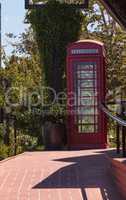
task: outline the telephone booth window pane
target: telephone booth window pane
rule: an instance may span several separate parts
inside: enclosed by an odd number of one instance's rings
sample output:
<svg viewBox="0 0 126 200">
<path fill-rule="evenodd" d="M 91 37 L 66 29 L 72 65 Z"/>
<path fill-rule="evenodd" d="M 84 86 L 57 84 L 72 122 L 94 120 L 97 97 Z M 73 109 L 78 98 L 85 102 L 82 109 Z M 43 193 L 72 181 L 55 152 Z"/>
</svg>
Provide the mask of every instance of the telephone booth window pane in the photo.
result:
<svg viewBox="0 0 126 200">
<path fill-rule="evenodd" d="M 78 70 L 96 70 L 96 63 L 88 62 L 78 62 L 74 64 L 77 65 Z"/>
<path fill-rule="evenodd" d="M 91 115 L 86 116 L 88 115 L 84 115 L 82 116 L 78 116 L 78 123 L 81 124 L 91 124 L 89 123 L 93 124 L 94 122 L 94 117 L 95 116 Z M 99 122 L 97 120 L 97 119 L 97 117 L 95 123 Z"/>
<path fill-rule="evenodd" d="M 97 92 L 95 90 L 91 89 L 87 90 L 87 87 L 86 89 L 78 90 L 78 94 L 80 98 L 86 97 L 90 97 L 90 98 L 94 96 L 97 96 Z"/>
<path fill-rule="evenodd" d="M 76 120 L 75 120 L 78 127 L 78 132 L 81 133 L 94 133 L 98 131 L 98 111 L 97 107 L 98 101 L 97 92 L 98 94 L 97 87 L 97 75 L 96 70 L 97 66 L 95 62 L 77 62 L 79 63 L 74 63 L 74 90 L 76 95 L 75 98 L 75 106 Z"/>
<path fill-rule="evenodd" d="M 97 108 L 92 107 L 86 108 L 87 107 L 82 107 L 78 109 L 78 115 L 97 115 L 98 113 Z"/>
<path fill-rule="evenodd" d="M 86 124 L 82 126 L 82 132 L 91 132 L 91 133 L 95 131 L 94 126 L 95 125 L 87 124 L 89 125 Z"/>
<path fill-rule="evenodd" d="M 89 87 L 92 88 L 94 87 L 94 83 L 96 87 L 96 80 L 91 79 L 93 80 L 85 80 L 81 79 L 79 80 L 78 81 L 78 86 L 80 86 L 82 88 L 86 87 L 85 88 L 87 87 L 88 89 Z"/>
<path fill-rule="evenodd" d="M 98 124 L 78 124 L 78 132 L 81 133 L 93 133 L 98 132 Z"/>
<path fill-rule="evenodd" d="M 81 71 L 81 70 L 77 72 L 77 78 L 81 78 L 80 79 L 82 78 L 87 79 L 91 79 L 96 78 L 96 72 L 93 73 L 93 71 Z M 85 74 L 85 72 L 86 72 L 86 73 Z"/>
<path fill-rule="evenodd" d="M 95 98 L 91 97 L 87 98 L 81 98 L 80 101 L 80 105 L 91 105 L 94 106 L 92 105 L 96 106 L 97 104 L 97 100 Z"/>
</svg>

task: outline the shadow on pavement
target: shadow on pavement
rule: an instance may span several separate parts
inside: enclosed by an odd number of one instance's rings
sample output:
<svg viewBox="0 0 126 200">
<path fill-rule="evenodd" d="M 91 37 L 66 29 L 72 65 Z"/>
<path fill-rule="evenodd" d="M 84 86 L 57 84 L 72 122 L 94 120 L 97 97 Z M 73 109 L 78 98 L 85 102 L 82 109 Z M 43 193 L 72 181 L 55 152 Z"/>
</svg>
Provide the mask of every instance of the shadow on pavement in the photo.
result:
<svg viewBox="0 0 126 200">
<path fill-rule="evenodd" d="M 86 156 L 75 157 L 65 158 L 56 160 L 52 160 L 55 162 L 56 161 L 68 163 L 70 162 L 70 166 L 66 166 L 61 168 L 53 173 L 33 187 L 35 189 L 48 188 L 52 189 L 55 188 L 59 189 L 66 188 L 76 188 L 81 189 L 83 200 L 87 200 L 86 189 L 87 188 L 92 188 L 100 190 L 101 195 L 103 200 L 121 200 L 123 199 L 118 196 L 118 194 L 115 189 L 115 186 L 108 172 L 109 164 L 103 152 L 99 153 L 98 153 Z M 73 164 L 71 164 L 72 161 Z M 95 200 L 95 196 L 94 199 Z"/>
</svg>

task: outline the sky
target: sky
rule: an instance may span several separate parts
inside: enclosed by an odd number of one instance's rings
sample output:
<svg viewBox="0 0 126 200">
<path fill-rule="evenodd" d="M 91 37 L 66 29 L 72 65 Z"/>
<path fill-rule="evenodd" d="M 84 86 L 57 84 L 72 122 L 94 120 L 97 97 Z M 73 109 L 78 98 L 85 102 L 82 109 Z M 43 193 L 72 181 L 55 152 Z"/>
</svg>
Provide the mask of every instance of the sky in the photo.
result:
<svg viewBox="0 0 126 200">
<path fill-rule="evenodd" d="M 12 49 L 11 49 L 10 45 L 8 45 L 7 39 L 5 35 L 7 33 L 14 33 L 12 34 L 17 35 L 21 33 L 26 29 L 28 25 L 26 24 L 24 24 L 24 20 L 25 12 L 26 12 L 24 6 L 24 0 L 0 0 L 0 1 L 2 5 L 2 32 L 2 46 L 6 47 L 5 48 L 5 50 L 8 55 L 10 54 Z"/>
</svg>

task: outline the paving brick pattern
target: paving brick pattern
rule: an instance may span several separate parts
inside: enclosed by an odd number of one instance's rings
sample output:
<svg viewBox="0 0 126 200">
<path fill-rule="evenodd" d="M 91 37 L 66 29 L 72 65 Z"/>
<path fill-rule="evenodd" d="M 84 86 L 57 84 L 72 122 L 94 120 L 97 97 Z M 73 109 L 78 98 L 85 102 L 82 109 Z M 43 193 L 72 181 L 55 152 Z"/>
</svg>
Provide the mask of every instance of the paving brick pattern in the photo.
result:
<svg viewBox="0 0 126 200">
<path fill-rule="evenodd" d="M 27 152 L 5 162 L 0 162 L 0 200 L 122 200 L 122 197 L 120 197 L 110 175 L 108 171 L 109 164 L 103 151 L 95 150 L 86 150 L 84 151 L 76 151 L 44 152 Z"/>
</svg>

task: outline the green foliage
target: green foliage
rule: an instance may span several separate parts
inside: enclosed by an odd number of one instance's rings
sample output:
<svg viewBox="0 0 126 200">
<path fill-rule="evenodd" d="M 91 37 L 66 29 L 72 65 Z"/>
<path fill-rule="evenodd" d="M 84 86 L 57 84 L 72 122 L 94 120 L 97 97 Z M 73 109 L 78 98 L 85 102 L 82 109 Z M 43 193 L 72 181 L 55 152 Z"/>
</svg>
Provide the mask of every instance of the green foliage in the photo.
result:
<svg viewBox="0 0 126 200">
<path fill-rule="evenodd" d="M 8 157 L 9 148 L 4 144 L 0 144 L 0 160 L 1 160 Z"/>
<path fill-rule="evenodd" d="M 17 148 L 22 147 L 23 152 L 24 151 L 29 150 L 34 150 L 36 147 L 38 143 L 37 138 L 35 137 L 33 137 L 29 135 L 25 135 L 21 134 L 22 135 L 17 136 L 17 145 L 19 147 Z"/>
<path fill-rule="evenodd" d="M 66 119 L 67 113 L 66 109 L 66 105 L 64 105 L 56 103 L 57 104 L 53 104 L 49 109 L 49 113 L 50 112 L 53 117 L 54 115 L 54 117 L 56 120 L 56 122 L 64 122 Z"/>
<path fill-rule="evenodd" d="M 106 64 L 107 87 L 107 91 L 112 95 L 109 95 L 109 99 L 112 99 L 117 98 L 117 95 L 120 90 L 121 87 L 123 91 L 125 91 L 126 83 L 126 78 L 125 80 L 126 72 L 126 50 L 125 52 L 126 44 L 126 32 L 123 30 L 121 28 L 107 12 L 103 6 L 98 2 L 100 1 L 96 1 L 90 0 L 89 10 L 85 13 L 86 17 L 87 18 L 84 18 L 83 28 L 83 32 L 82 33 L 81 38 L 98 40 L 104 43 L 105 44 Z"/>
<path fill-rule="evenodd" d="M 57 92 L 61 91 L 64 87 L 64 76 L 65 68 L 66 50 L 66 46 L 70 43 L 79 39 L 83 17 L 81 12 L 73 8 L 71 8 L 66 4 L 64 3 L 62 4 L 57 1 L 53 0 L 50 0 L 43 9 L 38 9 L 40 10 L 35 9 L 31 11 L 27 17 L 32 26 L 33 29 L 36 35 L 36 39 L 38 46 L 42 63 L 43 71 L 46 85 L 53 88 Z"/>
<path fill-rule="evenodd" d="M 29 30 L 24 33 L 23 33 L 17 37 L 17 36 L 12 35 L 8 35 L 9 41 L 13 40 L 13 50 L 12 55 L 4 60 L 5 67 L 0 69 L 0 105 L 5 107 L 9 106 L 5 100 L 5 95 L 7 92 L 9 88 L 11 88 L 11 92 L 9 94 L 9 99 L 11 103 L 19 103 L 19 105 L 10 107 L 10 114 L 15 116 L 16 118 L 16 124 L 17 128 L 21 130 L 26 134 L 36 135 L 40 135 L 41 130 L 40 119 L 36 124 L 35 119 L 36 121 L 36 116 L 32 115 L 32 114 L 29 107 L 31 98 L 30 94 L 39 88 L 39 85 L 41 85 L 42 78 L 41 77 L 41 70 L 39 57 L 36 43 L 33 38 L 33 33 L 31 29 L 29 29 Z M 4 87 L 3 82 L 4 78 L 5 79 L 9 82 L 9 87 Z M 35 101 L 34 96 L 31 101 Z M 16 41 L 14 41 L 15 37 Z"/>
<path fill-rule="evenodd" d="M 4 128 L 2 124 L 0 124 L 0 145 L 2 143 L 3 139 L 3 130 Z"/>
</svg>

